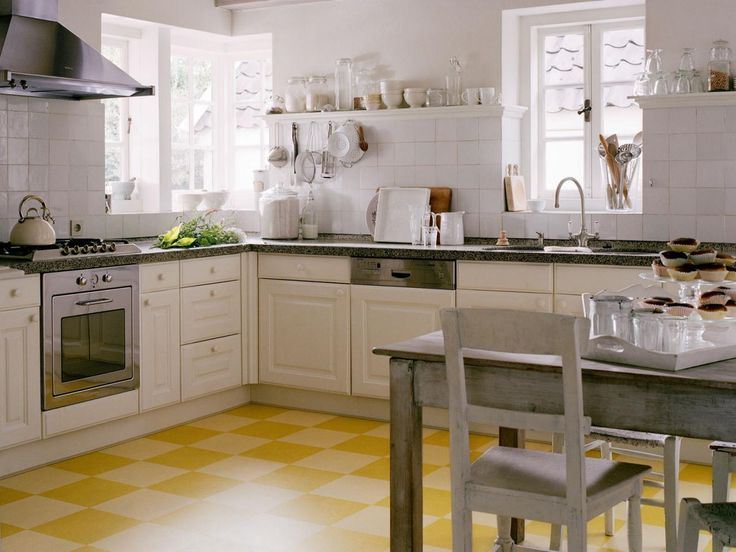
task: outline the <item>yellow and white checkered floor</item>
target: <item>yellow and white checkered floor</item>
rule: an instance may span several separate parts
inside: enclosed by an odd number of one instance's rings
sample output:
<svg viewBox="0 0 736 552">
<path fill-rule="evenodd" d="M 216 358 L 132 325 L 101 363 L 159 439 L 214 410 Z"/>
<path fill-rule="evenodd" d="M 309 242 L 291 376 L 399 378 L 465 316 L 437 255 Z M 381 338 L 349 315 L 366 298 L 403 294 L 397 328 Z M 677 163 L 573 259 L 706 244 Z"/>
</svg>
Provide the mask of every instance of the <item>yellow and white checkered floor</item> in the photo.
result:
<svg viewBox="0 0 736 552">
<path fill-rule="evenodd" d="M 389 550 L 389 427 L 387 423 L 256 405 L 250 405 L 0 481 L 0 551 L 44 552 L 77 550 L 142 551 L 268 552 L 285 550 L 305 552 L 364 552 Z M 448 433 L 427 428 L 424 438 L 424 539 L 427 552 L 451 549 Z M 590 523 L 590 550 L 626 551 L 625 509 L 616 510 L 616 536 L 605 538 L 601 518 Z M 710 499 L 710 469 L 689 464 L 682 469 L 683 495 Z M 643 507 L 645 550 L 664 550 L 663 513 L 659 508 Z M 495 517 L 475 515 L 474 549 L 488 551 L 495 534 Z M 527 523 L 527 542 L 538 547 L 547 543 L 549 528 L 544 523 Z M 475 455 L 495 442 L 489 437 L 475 436 L 471 443 Z M 703 537 L 702 548 L 710 540 Z"/>
</svg>

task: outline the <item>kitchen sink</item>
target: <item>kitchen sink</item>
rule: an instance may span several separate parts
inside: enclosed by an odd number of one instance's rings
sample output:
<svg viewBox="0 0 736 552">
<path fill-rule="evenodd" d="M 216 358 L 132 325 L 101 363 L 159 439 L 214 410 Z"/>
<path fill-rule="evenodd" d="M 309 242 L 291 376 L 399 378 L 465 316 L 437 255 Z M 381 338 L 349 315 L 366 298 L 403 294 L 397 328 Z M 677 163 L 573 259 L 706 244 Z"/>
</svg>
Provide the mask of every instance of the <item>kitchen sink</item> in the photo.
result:
<svg viewBox="0 0 736 552">
<path fill-rule="evenodd" d="M 654 256 L 659 253 L 656 251 L 634 248 L 626 249 L 627 248 L 618 249 L 606 247 L 590 247 L 592 253 L 606 253 L 624 255 L 650 255 Z M 536 245 L 523 245 L 515 246 L 490 246 L 482 248 L 484 251 L 495 252 L 508 252 L 512 253 L 517 252 L 544 252 L 544 248 Z M 569 251 L 574 252 L 572 247 Z"/>
<path fill-rule="evenodd" d="M 503 252 L 525 252 L 530 251 L 543 252 L 543 247 L 535 246 L 491 246 L 482 248 L 484 251 Z"/>
</svg>

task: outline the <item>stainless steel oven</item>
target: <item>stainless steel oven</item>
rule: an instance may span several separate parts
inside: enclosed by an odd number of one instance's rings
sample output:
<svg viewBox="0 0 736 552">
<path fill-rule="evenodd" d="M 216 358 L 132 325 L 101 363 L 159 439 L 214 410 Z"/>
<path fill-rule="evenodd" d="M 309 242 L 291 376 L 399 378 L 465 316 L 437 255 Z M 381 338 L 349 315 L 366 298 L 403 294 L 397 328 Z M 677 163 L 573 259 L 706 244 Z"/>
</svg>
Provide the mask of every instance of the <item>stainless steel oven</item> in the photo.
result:
<svg viewBox="0 0 736 552">
<path fill-rule="evenodd" d="M 139 385 L 139 357 L 138 266 L 122 266 L 97 269 L 44 274 L 43 280 L 43 327 L 44 331 L 43 354 L 43 409 L 47 410 L 136 389 Z"/>
</svg>

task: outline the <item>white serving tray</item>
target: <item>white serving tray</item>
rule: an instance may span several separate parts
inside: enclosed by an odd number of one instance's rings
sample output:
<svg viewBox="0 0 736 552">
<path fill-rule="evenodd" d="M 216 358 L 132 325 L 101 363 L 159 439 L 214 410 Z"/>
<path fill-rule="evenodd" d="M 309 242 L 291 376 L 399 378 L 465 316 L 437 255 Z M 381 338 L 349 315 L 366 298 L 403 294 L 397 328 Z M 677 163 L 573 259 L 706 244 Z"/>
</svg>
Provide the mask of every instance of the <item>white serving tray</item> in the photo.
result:
<svg viewBox="0 0 736 552">
<path fill-rule="evenodd" d="M 412 234 L 410 226 L 411 212 L 424 213 L 429 207 L 430 192 L 429 188 L 389 188 L 383 187 L 379 189 L 374 236 L 374 242 L 412 243 Z"/>
<path fill-rule="evenodd" d="M 637 366 L 645 368 L 672 371 L 676 371 L 729 359 L 736 358 L 736 344 L 700 348 L 680 353 L 665 353 L 650 351 L 636 346 L 619 338 L 611 336 L 600 336 L 590 340 L 588 350 L 582 356 L 587 359 Z"/>
</svg>

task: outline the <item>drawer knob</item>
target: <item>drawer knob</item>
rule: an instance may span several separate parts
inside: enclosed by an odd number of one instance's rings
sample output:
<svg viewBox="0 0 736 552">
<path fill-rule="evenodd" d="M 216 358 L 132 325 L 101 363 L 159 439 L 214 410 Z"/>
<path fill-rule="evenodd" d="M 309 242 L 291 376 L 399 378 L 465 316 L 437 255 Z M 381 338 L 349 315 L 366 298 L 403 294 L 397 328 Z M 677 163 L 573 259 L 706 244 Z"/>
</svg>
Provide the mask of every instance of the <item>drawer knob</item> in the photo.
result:
<svg viewBox="0 0 736 552">
<path fill-rule="evenodd" d="M 21 297 L 22 295 L 22 291 L 19 289 L 12 289 L 10 292 L 10 296 L 16 298 Z"/>
<path fill-rule="evenodd" d="M 167 278 L 166 277 L 164 273 L 159 273 L 157 277 L 157 278 L 159 281 L 163 281 Z"/>
<path fill-rule="evenodd" d="M 338 297 L 343 297 L 345 294 L 344 290 L 340 289 L 336 291 L 337 298 Z"/>
<path fill-rule="evenodd" d="M 213 355 L 214 354 L 218 352 L 218 348 L 216 346 L 212 346 L 210 349 L 210 351 Z"/>
<path fill-rule="evenodd" d="M 216 296 L 216 294 L 215 290 L 210 290 L 209 294 L 211 298 Z"/>
<path fill-rule="evenodd" d="M 297 270 L 302 272 L 305 271 L 305 265 L 301 263 L 298 263 L 296 266 Z"/>
<path fill-rule="evenodd" d="M 215 274 L 217 272 L 217 268 L 215 266 L 211 266 L 210 268 L 210 272 L 211 274 Z"/>
<path fill-rule="evenodd" d="M 34 314 L 29 317 L 29 321 L 33 323 L 34 323 L 38 322 L 39 318 L 38 314 Z"/>
<path fill-rule="evenodd" d="M 143 302 L 143 303 L 145 307 L 149 307 L 150 305 L 150 301 L 149 299 L 145 299 Z"/>
</svg>

